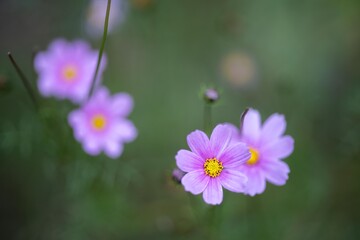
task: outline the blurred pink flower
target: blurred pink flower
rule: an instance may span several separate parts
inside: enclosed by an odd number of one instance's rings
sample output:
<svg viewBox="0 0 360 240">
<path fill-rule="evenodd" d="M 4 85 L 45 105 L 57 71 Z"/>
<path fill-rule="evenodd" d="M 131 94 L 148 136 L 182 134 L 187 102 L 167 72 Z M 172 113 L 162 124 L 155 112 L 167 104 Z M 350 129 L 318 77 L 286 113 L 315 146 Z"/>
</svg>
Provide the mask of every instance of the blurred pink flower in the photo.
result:
<svg viewBox="0 0 360 240">
<path fill-rule="evenodd" d="M 94 51 L 86 42 L 79 40 L 72 42 L 68 42 L 62 39 L 57 39 L 51 43 L 47 51 L 38 53 L 34 62 L 35 66 L 34 66 L 39 76 L 38 79 L 38 87 L 41 94 L 46 97 L 53 96 L 58 99 L 68 99 L 75 103 L 80 103 L 86 99 L 89 91 L 96 67 L 98 55 L 98 51 Z M 99 82 L 106 65 L 106 57 L 103 57 L 99 72 L 97 81 Z"/>
<path fill-rule="evenodd" d="M 290 170 L 287 164 L 280 159 L 288 157 L 293 152 L 294 146 L 294 141 L 292 137 L 287 135 L 283 137 L 286 127 L 286 122 L 284 116 L 279 114 L 272 114 L 264 123 L 261 127 L 261 117 L 258 111 L 253 109 L 250 109 L 245 116 L 241 133 L 235 126 L 229 125 L 235 134 L 232 141 L 234 143 L 243 142 L 247 144 L 250 149 L 251 157 L 245 164 L 241 165 L 238 169 L 248 177 L 248 182 L 246 187 L 244 193 L 251 196 L 264 192 L 266 185 L 266 180 L 275 185 L 284 185 L 287 181 Z"/>
<path fill-rule="evenodd" d="M 216 205 L 221 203 L 223 198 L 223 191 L 222 187 L 234 192 L 241 192 L 247 180 L 246 176 L 236 169 L 247 161 L 250 157 L 249 151 L 245 144 L 239 143 L 230 146 L 231 134 L 231 130 L 225 125 L 221 124 L 216 126 L 211 135 L 210 140 L 204 132 L 197 130 L 191 133 L 187 137 L 187 142 L 191 150 L 180 150 L 175 157 L 177 165 L 181 170 L 187 173 L 181 181 L 186 190 L 196 195 L 197 194 L 203 193 L 203 198 L 206 203 Z"/>
<path fill-rule="evenodd" d="M 106 0 L 91 0 L 87 11 L 86 28 L 87 32 L 93 37 L 101 37 L 103 33 L 107 7 L 108 1 Z M 123 0 L 112 0 L 111 5 L 109 19 L 108 29 L 108 33 L 113 32 L 116 28 L 118 26 L 124 21 L 126 15 L 127 9 L 127 2 Z"/>
<path fill-rule="evenodd" d="M 69 123 L 73 129 L 75 138 L 82 143 L 83 148 L 89 155 L 98 155 L 102 151 L 111 158 L 117 158 L 123 153 L 123 144 L 133 141 L 137 135 L 137 131 L 133 123 L 126 118 L 132 110 L 133 106 L 133 101 L 131 95 L 124 93 L 118 93 L 112 96 L 111 96 L 106 88 L 102 87 L 96 91 L 92 98 L 81 107 L 81 108 L 70 113 L 68 119 Z"/>
</svg>

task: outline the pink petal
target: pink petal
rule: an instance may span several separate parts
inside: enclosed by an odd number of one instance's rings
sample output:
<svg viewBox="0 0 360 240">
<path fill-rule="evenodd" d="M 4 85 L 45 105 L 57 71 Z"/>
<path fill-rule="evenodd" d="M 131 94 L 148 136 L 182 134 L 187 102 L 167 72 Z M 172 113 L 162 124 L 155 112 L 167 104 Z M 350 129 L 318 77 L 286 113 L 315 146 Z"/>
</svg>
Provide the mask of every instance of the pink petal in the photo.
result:
<svg viewBox="0 0 360 240">
<path fill-rule="evenodd" d="M 258 111 L 253 109 L 250 109 L 245 116 L 243 125 L 242 130 L 242 137 L 247 140 L 248 143 L 252 145 L 256 145 L 259 139 L 261 131 L 261 117 Z"/>
<path fill-rule="evenodd" d="M 44 74 L 44 76 L 40 76 L 38 82 L 38 89 L 41 94 L 41 95 L 46 97 L 51 95 L 53 94 L 53 90 L 54 84 L 53 80 L 50 74 Z"/>
<path fill-rule="evenodd" d="M 81 103 L 85 100 L 86 100 L 88 96 L 88 92 L 89 90 L 88 85 L 84 86 L 78 86 L 71 91 L 74 92 L 70 95 L 72 95 L 71 98 L 74 103 Z"/>
<path fill-rule="evenodd" d="M 65 39 L 59 38 L 53 41 L 52 41 L 48 48 L 48 52 L 50 53 L 55 55 L 55 57 L 60 57 L 64 56 L 64 53 L 66 53 L 68 49 L 69 44 Z"/>
<path fill-rule="evenodd" d="M 278 139 L 276 141 L 270 142 L 262 147 L 261 150 L 261 154 L 267 158 L 285 158 L 289 156 L 293 151 L 294 147 L 294 141 L 292 137 L 290 136 L 285 136 Z"/>
<path fill-rule="evenodd" d="M 107 156 L 109 156 L 111 158 L 119 158 L 123 151 L 123 144 L 119 143 L 115 141 L 107 141 L 107 143 L 105 145 L 104 150 Z"/>
<path fill-rule="evenodd" d="M 112 99 L 111 108 L 113 113 L 117 115 L 124 116 L 124 117 L 129 115 L 131 112 L 133 108 L 133 100 L 131 96 L 129 94 L 125 93 L 119 93 L 115 95 L 114 95 Z"/>
<path fill-rule="evenodd" d="M 180 150 L 175 157 L 177 165 L 181 170 L 185 172 L 189 172 L 197 170 L 202 170 L 203 172 L 203 168 L 204 160 L 203 160 L 197 155 L 187 150 Z"/>
<path fill-rule="evenodd" d="M 227 126 L 223 124 L 220 124 L 216 126 L 211 135 L 210 140 L 210 147 L 214 156 L 219 157 L 217 156 L 221 155 L 224 150 L 228 145 L 231 139 L 231 131 Z"/>
<path fill-rule="evenodd" d="M 284 134 L 286 127 L 286 123 L 284 115 L 276 114 L 272 114 L 264 123 L 262 128 L 261 135 L 261 142 L 264 143 L 271 141 L 272 141 L 277 138 Z"/>
<path fill-rule="evenodd" d="M 288 166 L 285 162 L 277 160 L 272 160 L 274 161 L 263 161 L 261 165 L 264 173 L 267 180 L 273 184 L 276 185 L 280 186 L 285 184 L 288 178 L 288 173 L 289 175 L 290 170 Z"/>
<path fill-rule="evenodd" d="M 105 87 L 101 87 L 97 89 L 92 97 L 92 99 L 90 100 L 95 101 L 106 102 L 108 99 L 110 95 L 109 90 Z"/>
<path fill-rule="evenodd" d="M 253 168 L 249 168 L 248 171 L 245 172 L 245 174 L 248 178 L 248 182 L 245 190 L 244 193 L 251 196 L 256 196 L 254 195 L 263 193 L 266 187 L 266 182 L 265 178 L 261 172 L 261 170 L 256 167 L 251 167 Z"/>
<path fill-rule="evenodd" d="M 49 57 L 47 52 L 40 52 L 35 56 L 34 63 L 34 67 L 38 74 L 43 74 L 44 72 L 42 71 L 47 71 L 53 69 L 54 67 L 52 62 L 50 58 Z"/>
<path fill-rule="evenodd" d="M 112 135 L 114 139 L 119 139 L 124 142 L 130 142 L 134 140 L 137 136 L 137 130 L 135 126 L 131 121 L 124 119 L 120 120 L 122 121 L 117 121 L 114 125 L 112 131 Z"/>
<path fill-rule="evenodd" d="M 195 130 L 187 136 L 187 142 L 192 152 L 196 153 L 205 160 L 205 159 L 214 157 L 211 153 L 210 145 L 209 140 L 206 134 L 203 132 L 199 130 Z"/>
<path fill-rule="evenodd" d="M 218 156 L 218 160 L 222 162 L 224 167 L 227 168 L 235 168 L 243 164 L 249 159 L 251 155 L 248 148 L 246 144 L 242 143 L 238 143 L 230 146 L 228 148 L 224 150 L 220 156 Z"/>
<path fill-rule="evenodd" d="M 68 115 L 68 120 L 69 124 L 73 129 L 74 135 L 77 140 L 80 141 L 85 137 L 88 131 L 87 126 L 88 125 L 84 124 L 83 115 L 81 111 L 77 110 L 73 111 Z"/>
<path fill-rule="evenodd" d="M 211 178 L 208 184 L 203 193 L 203 197 L 204 201 L 208 204 L 217 205 L 221 203 L 223 198 L 223 192 L 221 184 L 219 179 L 217 178 Z"/>
<path fill-rule="evenodd" d="M 230 123 L 225 123 L 226 127 L 227 126 L 231 133 L 231 137 L 230 144 L 234 144 L 238 143 L 241 139 L 240 132 L 239 128 L 234 125 Z"/>
<path fill-rule="evenodd" d="M 186 191 L 188 191 L 192 193 L 193 194 L 199 194 L 204 191 L 209 182 L 210 177 L 205 174 L 203 169 L 199 170 L 198 170 L 187 173 L 182 179 L 181 181 Z"/>
<path fill-rule="evenodd" d="M 75 111 L 70 112 L 68 116 L 68 121 L 71 126 L 73 126 L 80 123 L 82 119 L 82 115 L 81 111 L 77 110 L 73 110 Z"/>
<path fill-rule="evenodd" d="M 76 40 L 72 41 L 71 45 L 72 53 L 74 56 L 78 56 L 82 57 L 84 53 L 90 52 L 91 50 L 91 49 L 90 45 L 86 42 L 78 39 L 79 40 Z"/>
<path fill-rule="evenodd" d="M 241 172 L 237 170 L 228 169 L 224 169 L 221 173 L 219 177 L 220 181 L 222 186 L 230 191 L 237 192 L 243 192 L 245 188 L 245 186 L 248 180 L 246 176 Z"/>
<path fill-rule="evenodd" d="M 90 155 L 96 155 L 100 154 L 101 150 L 101 145 L 95 138 L 91 138 L 89 137 L 85 139 L 84 138 L 83 145 L 84 151 Z"/>
</svg>

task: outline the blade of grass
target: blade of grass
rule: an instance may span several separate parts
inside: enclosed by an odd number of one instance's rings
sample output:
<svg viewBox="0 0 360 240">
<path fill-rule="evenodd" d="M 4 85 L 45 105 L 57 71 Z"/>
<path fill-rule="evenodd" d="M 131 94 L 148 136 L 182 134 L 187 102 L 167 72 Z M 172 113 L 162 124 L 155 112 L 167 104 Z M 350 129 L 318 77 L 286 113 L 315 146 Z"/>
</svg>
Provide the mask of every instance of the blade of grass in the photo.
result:
<svg viewBox="0 0 360 240">
<path fill-rule="evenodd" d="M 8 52 L 8 56 L 11 62 L 20 78 L 22 82 L 34 105 L 36 110 L 38 110 L 38 104 L 35 92 L 32 87 L 29 81 L 16 62 L 11 53 L 12 52 Z"/>
<path fill-rule="evenodd" d="M 96 68 L 92 81 L 88 96 L 88 99 L 90 99 L 95 89 L 97 76 L 101 62 L 104 49 L 107 37 L 108 30 L 108 26 L 110 13 L 111 4 L 111 0 L 108 0 L 106 12 L 104 27 L 104 30 L 101 45 L 99 52 Z"/>
</svg>

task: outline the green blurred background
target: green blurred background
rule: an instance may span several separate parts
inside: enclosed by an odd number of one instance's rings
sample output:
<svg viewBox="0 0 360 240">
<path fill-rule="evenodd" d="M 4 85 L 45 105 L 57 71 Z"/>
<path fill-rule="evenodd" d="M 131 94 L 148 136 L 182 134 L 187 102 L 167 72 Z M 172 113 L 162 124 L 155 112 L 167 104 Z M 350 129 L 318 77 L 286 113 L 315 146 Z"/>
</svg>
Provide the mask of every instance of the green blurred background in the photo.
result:
<svg viewBox="0 0 360 240">
<path fill-rule="evenodd" d="M 109 61 L 104 77 L 104 83 L 112 93 L 123 91 L 131 93 L 135 100 L 135 108 L 130 117 L 138 128 L 139 135 L 136 141 L 126 145 L 124 154 L 118 160 L 112 160 L 103 155 L 96 157 L 87 156 L 73 137 L 66 120 L 67 115 L 74 107 L 70 102 L 44 98 L 39 115 L 35 112 L 29 97 L 5 54 L 10 50 L 26 74 L 35 84 L 36 78 L 31 62 L 34 49 L 45 50 L 50 42 L 59 36 L 71 40 L 79 38 L 89 41 L 95 49 L 100 47 L 100 40 L 94 40 L 86 34 L 84 23 L 89 0 L 0 0 L 0 239 L 204 239 L 211 237 L 218 239 L 360 239 L 360 2 L 356 0 L 304 0 L 253 0 L 130 0 L 126 20 L 109 36 L 106 49 Z M 174 156 L 179 149 L 186 148 L 186 135 L 194 129 L 202 129 L 204 101 L 198 96 L 203 86 L 213 86 L 221 90 L 221 101 L 213 108 L 213 123 L 230 122 L 238 124 L 241 111 L 248 106 L 259 109 L 264 119 L 274 112 L 285 113 L 288 124 L 287 133 L 295 138 L 295 151 L 286 161 L 292 170 L 286 186 L 278 187 L 268 184 L 264 194 L 252 197 L 226 192 L 223 203 L 215 212 L 201 200 L 201 196 L 193 196 L 171 180 L 171 173 L 175 165 Z M 216 214 L 213 220 L 209 214 Z"/>
</svg>

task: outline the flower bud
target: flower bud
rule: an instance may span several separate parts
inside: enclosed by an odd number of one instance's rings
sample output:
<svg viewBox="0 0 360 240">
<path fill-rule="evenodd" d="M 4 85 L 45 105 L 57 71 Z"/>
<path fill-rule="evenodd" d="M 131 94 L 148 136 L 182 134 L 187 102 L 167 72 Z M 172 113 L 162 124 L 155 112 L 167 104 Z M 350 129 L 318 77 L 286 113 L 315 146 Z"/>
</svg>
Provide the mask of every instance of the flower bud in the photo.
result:
<svg viewBox="0 0 360 240">
<path fill-rule="evenodd" d="M 186 173 L 181 170 L 177 168 L 175 168 L 172 173 L 172 178 L 176 183 L 181 184 L 181 180 L 185 174 Z"/>
<path fill-rule="evenodd" d="M 219 99 L 219 95 L 218 91 L 213 88 L 209 88 L 204 91 L 204 100 L 208 103 L 214 103 Z"/>
</svg>

